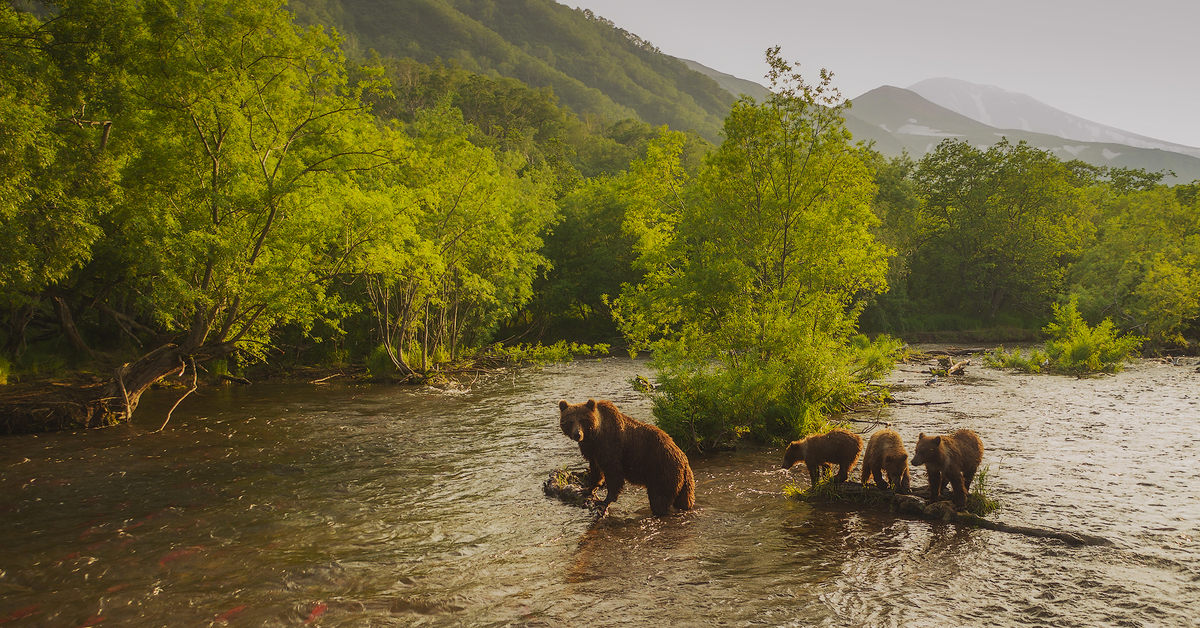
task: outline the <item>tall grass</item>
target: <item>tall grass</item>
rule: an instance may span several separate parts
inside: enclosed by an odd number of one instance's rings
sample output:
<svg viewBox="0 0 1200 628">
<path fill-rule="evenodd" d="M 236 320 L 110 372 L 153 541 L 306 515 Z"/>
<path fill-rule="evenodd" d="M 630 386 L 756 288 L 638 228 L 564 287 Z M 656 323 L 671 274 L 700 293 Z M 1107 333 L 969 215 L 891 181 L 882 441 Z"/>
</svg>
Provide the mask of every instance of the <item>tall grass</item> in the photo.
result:
<svg viewBox="0 0 1200 628">
<path fill-rule="evenodd" d="M 990 495 L 990 466 L 985 466 L 977 470 L 972 489 L 966 499 L 966 511 L 979 516 L 985 516 L 999 509 L 1001 504 Z"/>
</svg>

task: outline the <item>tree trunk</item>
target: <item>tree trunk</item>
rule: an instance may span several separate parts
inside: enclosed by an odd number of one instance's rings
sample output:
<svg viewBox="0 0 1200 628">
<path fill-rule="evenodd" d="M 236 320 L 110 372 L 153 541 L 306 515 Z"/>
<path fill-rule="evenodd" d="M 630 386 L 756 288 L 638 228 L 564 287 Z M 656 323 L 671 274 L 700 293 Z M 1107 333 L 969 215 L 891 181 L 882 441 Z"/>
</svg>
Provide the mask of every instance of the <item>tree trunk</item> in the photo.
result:
<svg viewBox="0 0 1200 628">
<path fill-rule="evenodd" d="M 81 337 L 75 324 L 70 309 L 62 297 L 53 296 L 62 329 L 73 347 L 78 351 L 85 354 L 91 358 L 96 357 L 94 353 Z"/>
<path fill-rule="evenodd" d="M 8 335 L 4 349 L 5 354 L 17 358 L 23 351 L 25 347 L 25 332 L 28 325 L 33 319 L 35 308 L 35 303 L 29 303 L 15 310 L 12 315 L 10 321 Z"/>
<path fill-rule="evenodd" d="M 141 395 L 155 383 L 173 373 L 180 372 L 189 357 L 201 361 L 230 354 L 236 346 L 232 343 L 210 344 L 188 351 L 185 345 L 166 344 L 133 362 L 119 367 L 108 381 L 88 384 L 78 383 L 71 385 L 40 383 L 4 387 L 0 392 L 0 434 L 28 433 L 110 426 L 129 419 L 137 408 Z"/>
</svg>

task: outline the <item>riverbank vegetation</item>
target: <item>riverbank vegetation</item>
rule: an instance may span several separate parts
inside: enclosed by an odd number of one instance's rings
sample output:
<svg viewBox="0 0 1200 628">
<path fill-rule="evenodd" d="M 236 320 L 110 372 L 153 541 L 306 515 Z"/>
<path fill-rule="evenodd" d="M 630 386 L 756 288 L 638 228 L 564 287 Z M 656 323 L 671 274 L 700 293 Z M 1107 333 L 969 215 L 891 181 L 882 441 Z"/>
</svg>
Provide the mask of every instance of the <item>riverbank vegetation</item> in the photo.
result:
<svg viewBox="0 0 1200 628">
<path fill-rule="evenodd" d="M 1008 353 L 1001 347 L 983 356 L 986 365 L 998 368 L 1010 368 L 1033 373 L 1057 373 L 1081 376 L 1092 373 L 1112 373 L 1120 371 L 1124 362 L 1128 361 L 1146 339 L 1132 334 L 1118 334 L 1110 318 L 1106 318 L 1095 326 L 1088 325 L 1079 312 L 1076 298 L 1072 297 L 1066 305 L 1052 304 L 1053 319 L 1044 329 L 1049 338 L 1041 349 L 1032 349 L 1027 357 L 1020 349 Z"/>
<path fill-rule="evenodd" d="M 201 3 L 65 0 L 0 7 L 0 354 L 7 389 L 42 378 L 84 373 L 92 384 L 45 425 L 99 425 L 129 418 L 142 392 L 169 374 L 191 376 L 206 366 L 237 377 L 265 362 L 275 368 L 354 365 L 384 379 L 422 381 L 478 360 L 536 361 L 573 350 L 565 343 L 614 344 L 652 352 L 660 374 L 654 401 L 658 420 L 684 447 L 718 449 L 747 437 L 766 442 L 794 440 L 872 389 L 867 383 L 888 371 L 901 338 L 932 331 L 1038 330 L 1063 306 L 1109 331 L 1142 336 L 1146 352 L 1192 351 L 1200 334 L 1200 183 L 1165 186 L 1159 173 L 1099 168 L 1005 141 L 985 149 L 948 139 L 922 160 L 888 159 L 853 141 L 840 117 L 846 106 L 825 71 L 811 84 L 775 48 L 768 53 L 775 94 L 763 100 L 731 99 L 721 136 L 653 127 L 638 119 L 575 113 L 551 90 L 453 63 L 372 54 L 342 42 L 330 29 L 297 25 L 281 0 Z M 659 53 L 611 25 L 588 17 L 590 25 L 615 29 L 607 43 L 643 60 Z"/>
</svg>

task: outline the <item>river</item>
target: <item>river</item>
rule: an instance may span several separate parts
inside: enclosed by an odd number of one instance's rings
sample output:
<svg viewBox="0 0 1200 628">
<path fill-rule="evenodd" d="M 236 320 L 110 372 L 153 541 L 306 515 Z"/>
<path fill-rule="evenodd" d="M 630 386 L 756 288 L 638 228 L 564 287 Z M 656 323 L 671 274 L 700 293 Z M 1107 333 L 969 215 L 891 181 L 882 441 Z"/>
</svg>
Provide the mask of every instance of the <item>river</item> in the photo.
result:
<svg viewBox="0 0 1200 628">
<path fill-rule="evenodd" d="M 697 510 L 661 519 L 651 517 L 644 490 L 629 486 L 604 520 L 542 495 L 541 484 L 550 469 L 580 465 L 578 450 L 557 428 L 557 401 L 609 398 L 630 415 L 649 420 L 649 403 L 628 384 L 635 374 L 652 375 L 645 361 L 609 357 L 482 378 L 465 390 L 445 392 L 404 386 L 271 384 L 203 390 L 185 401 L 163 433 L 153 433 L 178 392 L 156 391 L 145 399 L 132 425 L 95 431 L 0 438 L 0 623 L 18 626 L 574 625 L 1069 626 L 1195 626 L 1200 613 L 1200 378 L 1193 357 L 1182 366 L 1142 360 L 1118 375 L 1087 379 L 1020 375 L 974 367 L 967 377 L 926 386 L 919 365 L 902 365 L 891 377 L 898 399 L 932 405 L 895 405 L 881 413 L 913 447 L 917 435 L 970 427 L 982 437 L 992 493 L 1003 505 L 992 517 L 1016 524 L 1080 531 L 1111 538 L 1113 546 L 1072 548 L 1057 541 L 812 506 L 783 497 L 781 487 L 808 474 L 778 470 L 782 450 L 758 448 L 694 459 Z"/>
</svg>

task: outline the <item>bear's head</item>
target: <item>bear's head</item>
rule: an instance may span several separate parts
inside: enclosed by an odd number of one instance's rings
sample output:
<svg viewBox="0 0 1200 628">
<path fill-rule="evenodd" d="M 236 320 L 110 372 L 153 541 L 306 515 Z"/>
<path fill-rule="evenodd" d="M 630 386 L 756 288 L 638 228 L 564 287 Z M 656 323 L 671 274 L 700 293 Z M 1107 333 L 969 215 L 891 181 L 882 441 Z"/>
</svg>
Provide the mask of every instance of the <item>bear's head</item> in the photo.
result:
<svg viewBox="0 0 1200 628">
<path fill-rule="evenodd" d="M 565 435 L 578 442 L 582 442 L 586 437 L 595 433 L 600 425 L 600 418 L 595 400 L 589 399 L 586 403 L 570 404 L 564 400 L 560 401 L 560 427 Z"/>
<path fill-rule="evenodd" d="M 941 452 L 942 442 L 942 436 L 927 437 L 924 433 L 920 433 L 912 461 L 912 466 L 920 466 L 932 461 L 936 464 L 940 462 L 942 458 Z"/>
<path fill-rule="evenodd" d="M 783 464 L 781 465 L 783 469 L 789 469 L 798 462 L 805 459 L 807 454 L 808 442 L 807 437 L 806 439 L 795 441 L 790 444 L 786 450 Z"/>
</svg>

